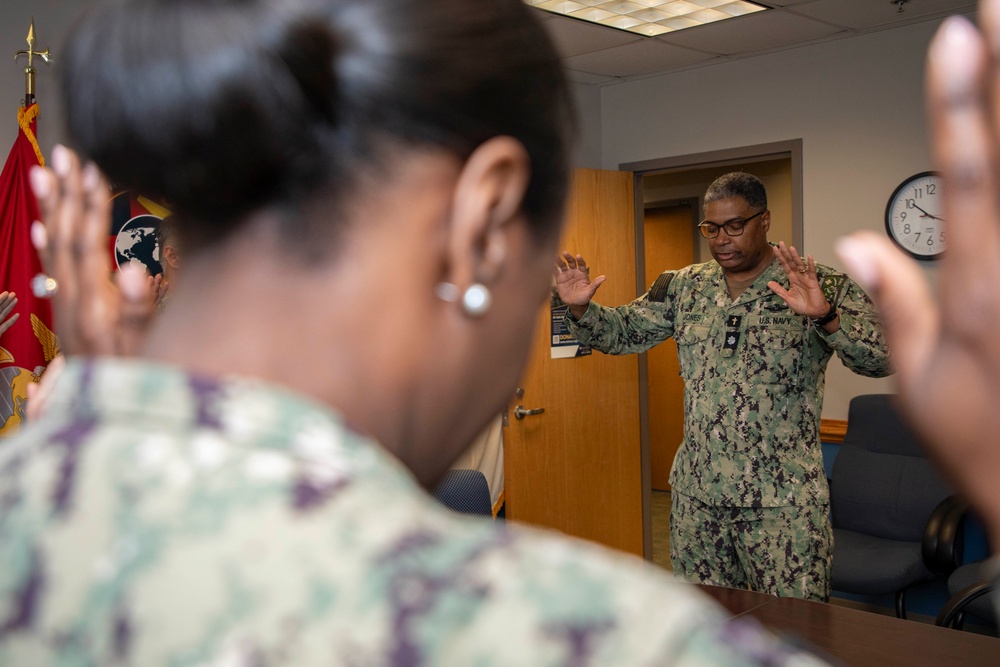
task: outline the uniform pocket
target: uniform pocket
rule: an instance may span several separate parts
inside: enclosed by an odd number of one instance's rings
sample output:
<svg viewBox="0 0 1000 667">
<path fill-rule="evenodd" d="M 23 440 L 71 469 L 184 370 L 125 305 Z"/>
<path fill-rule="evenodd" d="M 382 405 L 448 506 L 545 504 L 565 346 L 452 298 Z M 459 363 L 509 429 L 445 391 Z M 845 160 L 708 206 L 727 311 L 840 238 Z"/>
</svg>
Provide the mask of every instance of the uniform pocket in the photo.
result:
<svg viewBox="0 0 1000 667">
<path fill-rule="evenodd" d="M 681 376 L 686 379 L 692 378 L 695 370 L 699 365 L 703 364 L 708 354 L 708 349 L 711 327 L 706 325 L 681 325 L 675 332 L 674 338 L 678 348 L 678 356 Z"/>
<path fill-rule="evenodd" d="M 756 326 L 749 327 L 746 333 L 747 338 L 743 353 L 743 361 L 748 380 L 754 383 L 765 384 L 794 384 L 798 382 L 802 352 L 804 345 L 804 334 L 802 328 L 783 328 Z"/>
</svg>

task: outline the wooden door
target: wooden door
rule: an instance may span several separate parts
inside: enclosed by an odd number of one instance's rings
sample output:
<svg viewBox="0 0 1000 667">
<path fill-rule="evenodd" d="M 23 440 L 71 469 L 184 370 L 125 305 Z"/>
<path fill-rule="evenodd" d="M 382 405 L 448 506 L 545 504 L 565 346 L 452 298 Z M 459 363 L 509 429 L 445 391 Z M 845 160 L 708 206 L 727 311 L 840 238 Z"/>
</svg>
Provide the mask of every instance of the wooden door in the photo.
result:
<svg viewBox="0 0 1000 667">
<path fill-rule="evenodd" d="M 683 382 L 680 373 L 675 341 L 671 338 L 647 352 L 650 459 L 651 487 L 656 490 L 670 490 L 669 475 L 674 457 L 683 437 Z M 648 288 L 663 271 L 682 268 L 694 263 L 693 204 L 684 205 L 647 209 L 644 216 L 645 284 Z"/>
<path fill-rule="evenodd" d="M 550 358 L 551 320 L 548 306 L 540 314 L 531 359 L 522 382 L 523 398 L 512 397 L 504 438 L 506 515 L 508 519 L 544 526 L 639 555 L 643 554 L 642 486 L 639 422 L 638 356 L 611 356 L 596 352 L 588 356 L 566 359 Z M 632 300 L 636 295 L 633 174 L 625 172 L 577 170 L 574 174 L 567 224 L 561 247 L 584 256 L 594 275 L 608 275 L 595 298 L 603 304 L 618 305 Z M 514 419 L 515 406 L 545 409 L 543 414 Z"/>
</svg>

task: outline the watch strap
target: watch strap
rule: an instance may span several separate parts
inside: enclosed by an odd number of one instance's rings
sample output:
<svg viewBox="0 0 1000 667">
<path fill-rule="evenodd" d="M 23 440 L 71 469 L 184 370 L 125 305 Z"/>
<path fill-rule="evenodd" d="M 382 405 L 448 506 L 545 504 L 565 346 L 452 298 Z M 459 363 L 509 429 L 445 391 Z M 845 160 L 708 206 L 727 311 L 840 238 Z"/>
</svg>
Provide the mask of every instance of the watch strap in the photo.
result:
<svg viewBox="0 0 1000 667">
<path fill-rule="evenodd" d="M 831 303 L 829 311 L 823 316 L 819 318 L 812 318 L 811 320 L 814 325 L 819 326 L 825 325 L 834 320 L 839 315 L 835 304 Z"/>
</svg>

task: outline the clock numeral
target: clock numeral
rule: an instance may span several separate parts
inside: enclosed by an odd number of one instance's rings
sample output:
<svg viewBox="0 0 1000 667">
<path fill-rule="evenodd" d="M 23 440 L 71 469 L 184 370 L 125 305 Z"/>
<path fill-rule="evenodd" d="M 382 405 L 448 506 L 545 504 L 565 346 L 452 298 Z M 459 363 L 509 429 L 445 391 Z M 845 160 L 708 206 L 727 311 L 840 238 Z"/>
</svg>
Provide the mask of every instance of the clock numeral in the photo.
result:
<svg viewBox="0 0 1000 667">
<path fill-rule="evenodd" d="M 900 217 L 901 221 L 905 221 L 906 217 L 907 217 L 907 213 L 906 211 L 902 211 L 901 213 L 900 211 Z"/>
<path fill-rule="evenodd" d="M 946 243 L 946 233 L 942 231 L 940 234 L 939 239 L 941 243 Z"/>
<path fill-rule="evenodd" d="M 911 228 L 909 224 L 905 224 L 903 229 L 903 233 L 906 234 L 910 234 L 911 232 Z"/>
<path fill-rule="evenodd" d="M 923 235 L 919 232 L 917 232 L 915 241 L 914 242 L 914 243 L 918 243 L 921 235 Z"/>
<path fill-rule="evenodd" d="M 923 197 L 923 188 L 914 188 L 914 199 L 921 198 Z"/>
<path fill-rule="evenodd" d="M 936 194 L 936 184 L 932 183 L 928 183 L 926 187 L 927 187 L 927 193 L 928 195 L 932 195 Z"/>
<path fill-rule="evenodd" d="M 915 207 L 915 199 L 911 198 L 907 198 L 906 201 L 906 207 L 907 209 L 911 209 Z"/>
</svg>

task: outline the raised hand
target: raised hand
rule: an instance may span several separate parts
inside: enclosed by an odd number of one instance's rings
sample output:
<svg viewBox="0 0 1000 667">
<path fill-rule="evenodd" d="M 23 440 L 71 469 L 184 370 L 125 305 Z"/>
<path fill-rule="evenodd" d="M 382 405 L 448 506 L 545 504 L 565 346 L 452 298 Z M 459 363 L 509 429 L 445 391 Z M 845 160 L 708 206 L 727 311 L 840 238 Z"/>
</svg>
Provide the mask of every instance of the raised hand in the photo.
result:
<svg viewBox="0 0 1000 667">
<path fill-rule="evenodd" d="M 161 305 L 166 297 L 169 289 L 169 282 L 165 280 L 162 273 L 147 277 L 147 289 L 149 290 L 155 306 L 161 309 Z"/>
<path fill-rule="evenodd" d="M 785 301 L 794 312 L 814 319 L 821 318 L 829 313 L 830 305 L 818 282 L 815 263 L 811 254 L 804 263 L 793 246 L 789 247 L 782 241 L 774 249 L 774 254 L 788 277 L 790 287 L 786 290 L 782 285 L 774 281 L 768 282 L 768 287 Z"/>
<path fill-rule="evenodd" d="M 557 272 L 555 276 L 557 292 L 564 303 L 570 306 L 570 310 L 575 317 L 581 317 L 586 311 L 589 304 L 600 285 L 607 279 L 603 274 L 591 280 L 589 270 L 583 257 L 564 251 L 561 256 L 557 257 L 556 266 Z"/>
<path fill-rule="evenodd" d="M 944 182 L 944 209 L 949 247 L 940 264 L 939 295 L 936 301 L 920 269 L 885 239 L 874 233 L 861 233 L 842 240 L 837 250 L 846 266 L 879 306 L 893 359 L 902 406 L 931 449 L 990 526 L 994 547 L 1000 547 L 1000 464 L 1000 412 L 995 407 L 1000 390 L 1000 254 L 1000 78 L 995 77 L 1000 61 L 1000 0 L 982 1 L 979 14 L 982 36 L 966 18 L 950 18 L 943 23 L 931 45 L 928 58 L 927 87 L 935 160 Z"/>
<path fill-rule="evenodd" d="M 35 166 L 30 175 L 32 188 L 43 220 L 32 225 L 31 235 L 46 270 L 60 285 L 52 298 L 55 329 L 62 350 L 68 355 L 133 355 L 144 338 L 154 311 L 152 297 L 142 269 L 126 268 L 119 273 L 117 288 L 111 280 L 110 260 L 107 249 L 107 236 L 110 223 L 111 204 L 108 184 L 93 164 L 83 165 L 73 152 L 59 145 L 52 153 L 52 170 Z"/>
<path fill-rule="evenodd" d="M 8 318 L 8 316 L 17 304 L 16 293 L 4 291 L 0 295 L 0 337 L 19 319 L 19 314 L 15 313 Z"/>
</svg>

